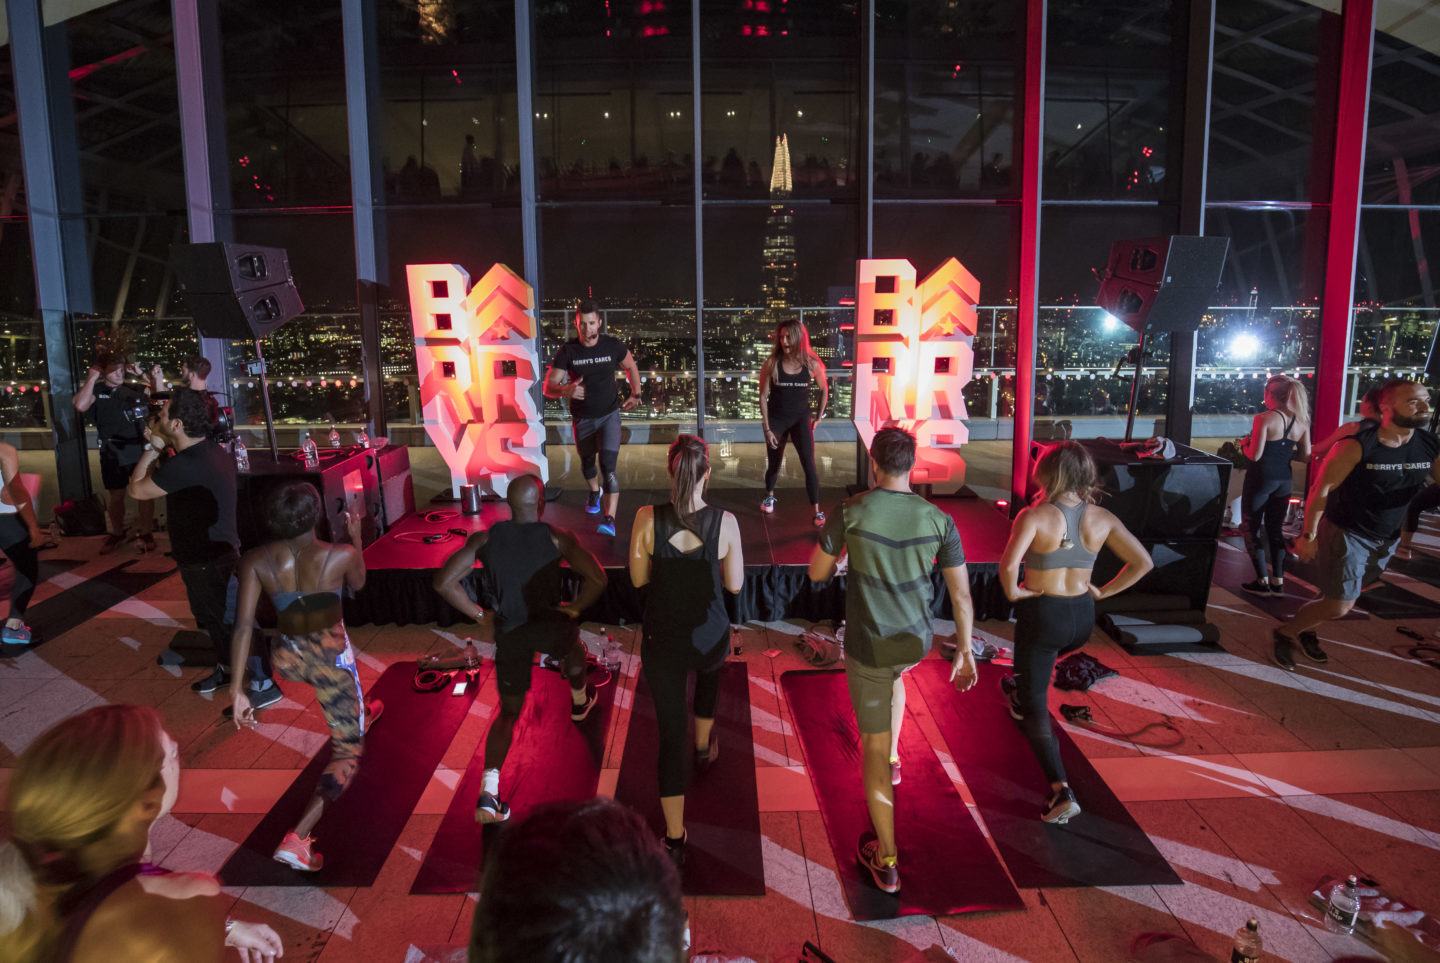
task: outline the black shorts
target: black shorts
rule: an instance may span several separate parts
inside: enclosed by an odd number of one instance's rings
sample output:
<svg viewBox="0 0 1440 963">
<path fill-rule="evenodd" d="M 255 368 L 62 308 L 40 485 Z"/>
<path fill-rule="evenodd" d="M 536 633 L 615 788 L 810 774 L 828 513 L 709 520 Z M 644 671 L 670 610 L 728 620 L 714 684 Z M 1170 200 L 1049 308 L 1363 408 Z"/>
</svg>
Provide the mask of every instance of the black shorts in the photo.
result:
<svg viewBox="0 0 1440 963">
<path fill-rule="evenodd" d="M 108 491 L 124 490 L 127 486 L 134 468 L 143 452 L 143 445 L 112 446 L 108 444 L 100 449 L 101 478 L 104 489 Z"/>
<path fill-rule="evenodd" d="M 562 659 L 579 640 L 579 625 L 575 622 L 561 623 L 546 623 L 542 626 L 523 626 L 517 629 L 496 634 L 496 674 L 498 689 L 501 695 L 518 695 L 528 692 L 531 682 L 531 670 L 536 652 Z"/>
</svg>

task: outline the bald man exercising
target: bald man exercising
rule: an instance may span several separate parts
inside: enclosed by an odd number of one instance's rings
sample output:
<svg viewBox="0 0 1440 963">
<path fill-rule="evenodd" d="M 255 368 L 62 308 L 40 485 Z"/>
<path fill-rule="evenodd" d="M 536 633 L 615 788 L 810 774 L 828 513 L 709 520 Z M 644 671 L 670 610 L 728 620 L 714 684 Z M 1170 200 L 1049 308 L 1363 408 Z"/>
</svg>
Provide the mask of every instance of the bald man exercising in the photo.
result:
<svg viewBox="0 0 1440 963">
<path fill-rule="evenodd" d="M 511 812 L 499 794 L 499 773 L 511 744 L 514 727 L 525 703 L 535 652 L 563 659 L 563 669 L 572 690 L 571 720 L 578 724 L 586 718 L 596 703 L 596 690 L 587 684 L 586 650 L 579 637 L 578 622 L 582 612 L 599 598 L 608 579 L 595 557 L 579 545 L 573 534 L 540 521 L 545 505 L 542 481 L 529 474 L 511 481 L 506 496 L 512 519 L 494 524 L 488 531 L 475 533 L 449 558 L 432 585 L 456 609 L 481 622 L 486 612 L 467 595 L 463 582 L 478 557 L 484 568 L 483 577 L 493 599 L 496 674 L 500 696 L 500 714 L 491 726 L 485 743 L 483 783 L 474 818 L 480 823 L 502 822 Z M 583 580 L 579 594 L 571 603 L 562 600 L 561 559 Z"/>
</svg>

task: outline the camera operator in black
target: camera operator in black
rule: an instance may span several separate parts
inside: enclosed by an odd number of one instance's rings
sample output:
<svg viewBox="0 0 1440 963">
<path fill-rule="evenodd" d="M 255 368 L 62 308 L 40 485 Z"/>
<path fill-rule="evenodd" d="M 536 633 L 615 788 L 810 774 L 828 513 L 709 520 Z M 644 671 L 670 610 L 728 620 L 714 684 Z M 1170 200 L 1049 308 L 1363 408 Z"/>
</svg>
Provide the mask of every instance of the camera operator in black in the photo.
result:
<svg viewBox="0 0 1440 963">
<path fill-rule="evenodd" d="M 162 372 L 157 364 L 148 371 L 148 383 L 141 387 L 125 383 L 127 374 L 144 377 L 140 367 L 123 356 L 102 350 L 89 370 L 85 381 L 73 398 L 74 409 L 81 414 L 92 411 L 98 439 L 102 483 L 107 493 L 107 513 L 110 530 L 100 548 L 100 554 L 108 554 L 124 542 L 125 534 L 125 494 L 131 471 L 145 449 L 144 429 L 150 391 L 163 391 Z M 153 524 L 153 503 L 140 501 L 137 542 L 141 551 L 154 551 Z"/>
<path fill-rule="evenodd" d="M 146 433 L 147 447 L 134 467 L 128 486 L 129 495 L 145 502 L 165 497 L 172 555 L 176 561 L 197 626 L 210 636 L 216 655 L 216 669 L 191 687 L 202 694 L 219 690 L 229 683 L 230 643 L 235 616 L 238 584 L 235 575 L 239 560 L 239 540 L 236 523 L 237 481 L 234 460 L 214 438 L 213 402 L 206 393 L 182 387 L 158 401 L 152 412 Z M 279 700 L 282 694 L 271 678 L 266 653 L 258 652 L 247 661 L 250 677 L 248 699 L 258 710 Z M 167 447 L 175 453 L 160 461 Z"/>
</svg>

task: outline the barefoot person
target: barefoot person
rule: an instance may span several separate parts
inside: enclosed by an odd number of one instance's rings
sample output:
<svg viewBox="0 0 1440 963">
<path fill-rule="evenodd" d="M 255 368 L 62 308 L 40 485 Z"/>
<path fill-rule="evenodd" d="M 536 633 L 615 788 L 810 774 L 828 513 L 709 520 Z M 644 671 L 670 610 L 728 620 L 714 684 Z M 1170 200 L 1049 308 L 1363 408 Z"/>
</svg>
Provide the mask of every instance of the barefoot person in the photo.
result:
<svg viewBox="0 0 1440 963">
<path fill-rule="evenodd" d="M 587 652 L 579 636 L 578 619 L 603 593 L 608 580 L 597 559 L 580 545 L 573 534 L 540 521 L 545 505 L 543 484 L 537 476 L 523 475 L 509 482 L 506 497 L 512 517 L 472 536 L 450 557 L 432 582 L 434 589 L 458 611 L 480 623 L 486 612 L 467 594 L 463 581 L 472 572 L 477 556 L 484 566 L 483 575 L 493 600 L 496 675 L 500 697 L 500 712 L 488 730 L 484 751 L 483 782 L 475 813 L 476 822 L 489 823 L 507 820 L 511 809 L 500 796 L 500 774 L 531 684 L 531 670 L 536 652 L 560 658 L 571 689 L 571 720 L 577 724 L 585 720 L 597 701 L 595 689 L 587 684 Z M 583 580 L 578 596 L 567 603 L 562 592 L 562 560 Z"/>
<path fill-rule="evenodd" d="M 361 551 L 361 517 L 351 512 L 345 516 L 350 545 L 338 545 L 319 540 L 314 532 L 322 511 L 319 494 L 308 482 L 294 481 L 275 488 L 265 498 L 264 513 L 274 540 L 245 554 L 239 563 L 239 593 L 232 641 L 231 696 L 236 727 L 256 724 L 255 708 L 240 681 L 250 646 L 260 592 L 268 594 L 276 612 L 279 638 L 272 655 L 274 668 L 285 678 L 313 686 L 331 734 L 331 757 L 298 824 L 284 836 L 273 858 L 301 871 L 314 872 L 323 866 L 323 857 L 314 847 L 313 831 L 327 805 L 340 797 L 358 770 L 366 731 L 384 707 L 377 700 L 366 706 L 343 618 L 342 594 L 357 591 L 365 584 L 365 568 Z"/>
<path fill-rule="evenodd" d="M 762 366 L 759 379 L 759 390 L 762 427 L 767 446 L 766 494 L 759 506 L 768 515 L 776 510 L 775 484 L 782 466 L 786 441 L 793 443 L 804 474 L 807 495 L 812 508 L 814 524 L 818 527 L 825 523 L 825 515 L 820 508 L 819 483 L 814 460 L 814 432 L 825 412 L 828 402 L 828 383 L 824 362 L 811 350 L 808 332 L 799 319 L 786 319 L 775 328 L 772 353 Z M 812 382 L 820 388 L 819 407 L 812 412 L 810 398 Z"/>
<path fill-rule="evenodd" d="M 703 497 L 710 477 L 708 448 L 700 438 L 682 434 L 670 446 L 667 464 L 672 483 L 670 502 L 640 508 L 634 521 L 629 558 L 630 581 L 638 589 L 648 586 L 643 615 L 642 670 L 653 702 L 659 733 L 659 795 L 666 826 L 665 847 L 678 866 L 683 864 L 687 839 L 684 818 L 685 794 L 688 782 L 686 733 L 688 726 L 686 699 L 689 673 L 695 672 L 693 704 L 695 768 L 705 770 L 719 754 L 713 731 L 721 670 L 729 651 L 730 621 L 725 593 L 737 594 L 743 586 L 744 566 L 738 524 L 733 514 L 706 504 Z"/>
<path fill-rule="evenodd" d="M 1016 604 L 1014 678 L 1004 680 L 1011 716 L 1019 722 L 1049 782 L 1051 795 L 1040 817 L 1046 822 L 1065 823 L 1082 810 L 1066 778 L 1046 701 L 1056 657 L 1084 646 L 1095 624 L 1094 602 L 1123 592 L 1153 568 L 1153 562 L 1142 545 L 1111 512 L 1092 504 L 1099 486 L 1097 468 L 1087 449 L 1074 441 L 1063 441 L 1049 448 L 1038 461 L 1034 473 L 1040 489 L 1032 505 L 1022 510 L 1015 519 L 1000 565 L 1001 584 L 1008 598 Z M 1101 547 L 1108 547 L 1125 564 L 1104 587 L 1091 584 L 1094 562 Z M 1022 560 L 1025 568 L 1024 584 L 1018 582 Z"/>
<path fill-rule="evenodd" d="M 562 344 L 545 376 L 543 391 L 547 398 L 568 398 L 577 453 L 589 488 L 586 511 L 591 514 L 604 513 L 597 532 L 614 538 L 620 488 L 616 471 L 621 440 L 620 413 L 632 411 L 640 402 L 639 368 L 627 346 L 605 332 L 598 305 L 589 298 L 579 303 L 575 318 L 577 336 Z M 621 403 L 616 386 L 616 369 L 623 369 L 631 394 Z"/>
<path fill-rule="evenodd" d="M 924 658 L 931 648 L 931 571 L 938 565 L 945 581 L 956 626 L 956 652 L 950 676 L 959 692 L 975 685 L 977 672 L 971 645 L 973 610 L 962 544 L 951 517 L 910 490 L 909 476 L 915 460 L 916 438 L 896 426 L 877 431 L 868 452 L 874 487 L 849 499 L 828 519 L 808 565 L 811 582 L 827 582 L 834 575 L 841 555 L 849 554 L 849 577 L 846 594 L 846 678 L 859 729 L 864 792 L 874 833 L 861 838 L 857 859 L 879 889 L 890 894 L 899 891 L 900 881 L 894 822 L 894 785 L 900 781 L 899 740 L 905 705 L 904 673 Z"/>
<path fill-rule="evenodd" d="M 1295 554 L 1303 561 L 1316 563 L 1316 586 L 1321 597 L 1302 607 L 1288 623 L 1274 631 L 1273 661 L 1288 671 L 1295 671 L 1294 647 L 1297 642 L 1305 656 L 1318 664 L 1329 661 L 1314 630 L 1321 624 L 1347 615 L 1366 586 L 1378 580 L 1394 554 L 1406 513 L 1413 499 L 1431 483 L 1440 482 L 1440 439 L 1425 428 L 1430 418 L 1430 393 L 1422 384 L 1396 379 L 1383 385 L 1379 404 L 1382 420 L 1377 427 L 1366 428 L 1336 444 L 1323 462 L 1319 479 L 1313 484 L 1306 503 L 1303 535 L 1295 542 Z"/>
<path fill-rule="evenodd" d="M 1305 389 L 1298 379 L 1277 374 L 1267 381 L 1264 395 L 1265 411 L 1254 416 L 1251 434 L 1242 442 L 1242 451 L 1251 462 L 1244 481 L 1242 508 L 1247 543 L 1256 575 L 1256 579 L 1241 586 L 1248 593 L 1264 596 L 1284 596 L 1284 566 L 1287 553 L 1283 529 L 1291 495 L 1293 479 L 1291 461 L 1305 461 L 1310 455 L 1309 406 Z"/>
</svg>

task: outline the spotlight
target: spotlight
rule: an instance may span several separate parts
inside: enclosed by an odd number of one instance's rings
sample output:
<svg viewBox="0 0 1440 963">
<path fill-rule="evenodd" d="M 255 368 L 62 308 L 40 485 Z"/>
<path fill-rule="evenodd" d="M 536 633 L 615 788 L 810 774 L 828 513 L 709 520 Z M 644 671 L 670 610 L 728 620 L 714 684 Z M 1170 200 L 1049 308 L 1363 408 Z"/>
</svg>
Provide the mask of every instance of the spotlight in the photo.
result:
<svg viewBox="0 0 1440 963">
<path fill-rule="evenodd" d="M 1229 354 L 1234 360 L 1246 361 L 1254 358 L 1258 353 L 1261 347 L 1261 342 L 1257 336 L 1248 332 L 1243 332 L 1233 337 L 1229 346 Z"/>
<path fill-rule="evenodd" d="M 1108 312 L 1103 312 L 1101 321 L 1102 323 L 1102 328 L 1105 333 L 1112 333 L 1120 327 L 1120 321 L 1112 314 Z"/>
</svg>

